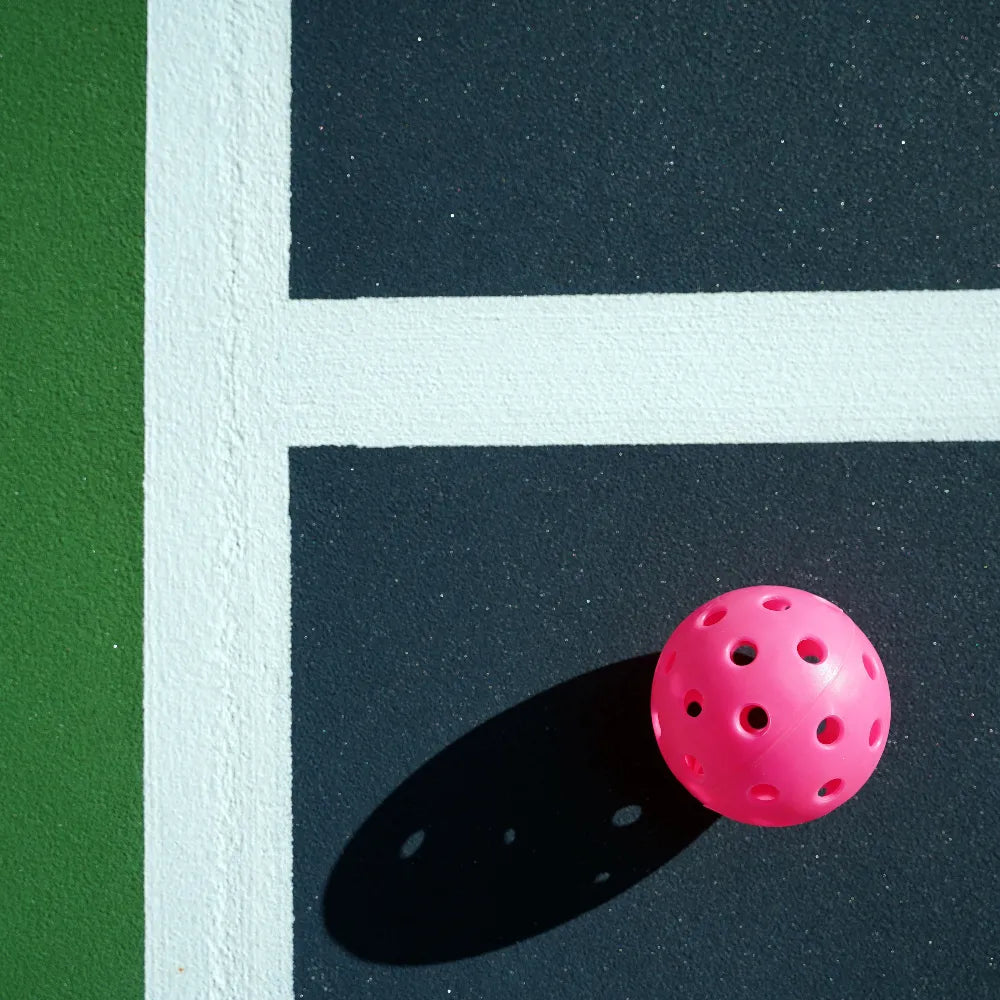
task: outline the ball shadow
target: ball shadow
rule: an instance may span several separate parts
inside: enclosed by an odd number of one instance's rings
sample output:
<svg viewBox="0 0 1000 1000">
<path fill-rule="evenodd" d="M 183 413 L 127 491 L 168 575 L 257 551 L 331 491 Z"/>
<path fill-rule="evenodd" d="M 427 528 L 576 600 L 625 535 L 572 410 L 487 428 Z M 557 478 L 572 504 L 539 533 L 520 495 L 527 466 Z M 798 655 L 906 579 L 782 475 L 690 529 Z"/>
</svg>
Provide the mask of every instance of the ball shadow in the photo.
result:
<svg viewBox="0 0 1000 1000">
<path fill-rule="evenodd" d="M 348 843 L 328 879 L 324 901 L 325 924 L 333 939 L 357 957 L 384 964 L 426 964 L 470 957 L 515 943 L 561 924 L 625 891 L 683 850 L 718 818 L 688 794 L 665 766 L 652 736 L 648 698 L 657 656 L 652 654 L 605 666 L 547 690 L 493 718 L 454 742 L 411 775 L 371 814 Z"/>
</svg>

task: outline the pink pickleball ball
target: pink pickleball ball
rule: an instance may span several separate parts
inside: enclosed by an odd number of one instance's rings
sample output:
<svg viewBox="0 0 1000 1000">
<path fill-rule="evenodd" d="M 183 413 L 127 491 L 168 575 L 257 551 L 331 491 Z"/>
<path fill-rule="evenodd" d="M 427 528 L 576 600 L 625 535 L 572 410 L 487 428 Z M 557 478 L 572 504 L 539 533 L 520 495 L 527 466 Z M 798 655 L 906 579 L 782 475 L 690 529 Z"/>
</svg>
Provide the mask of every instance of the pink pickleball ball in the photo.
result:
<svg viewBox="0 0 1000 1000">
<path fill-rule="evenodd" d="M 883 753 L 890 724 L 890 694 L 882 663 L 871 642 L 845 612 L 818 595 L 788 587 L 754 586 L 725 593 L 696 609 L 677 627 L 664 646 L 654 674 L 651 698 L 652 723 L 658 747 L 673 774 L 707 807 L 731 819 L 760 826 L 789 826 L 824 816 L 854 795 L 872 774 Z"/>
</svg>

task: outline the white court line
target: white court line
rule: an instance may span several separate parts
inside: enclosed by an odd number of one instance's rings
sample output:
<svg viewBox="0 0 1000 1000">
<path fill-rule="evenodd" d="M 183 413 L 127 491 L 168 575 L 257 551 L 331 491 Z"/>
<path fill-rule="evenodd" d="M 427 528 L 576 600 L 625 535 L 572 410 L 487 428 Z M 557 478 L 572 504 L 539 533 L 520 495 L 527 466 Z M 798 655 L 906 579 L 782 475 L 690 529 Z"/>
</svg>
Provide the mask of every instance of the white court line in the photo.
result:
<svg viewBox="0 0 1000 1000">
<path fill-rule="evenodd" d="M 289 542 L 287 448 L 299 444 L 502 444 L 969 439 L 1000 439 L 1000 295 L 994 292 L 644 296 L 288 302 L 289 11 L 282 5 L 213 0 L 179 5 L 153 0 L 149 4 L 147 194 L 145 610 L 146 996 L 211 1000 L 292 996 Z"/>
<path fill-rule="evenodd" d="M 1000 437 L 1000 294 L 989 292 L 794 293 L 413 300 L 290 303 L 285 309 L 277 389 L 287 441 L 302 444 L 584 444 L 956 440 Z"/>
</svg>

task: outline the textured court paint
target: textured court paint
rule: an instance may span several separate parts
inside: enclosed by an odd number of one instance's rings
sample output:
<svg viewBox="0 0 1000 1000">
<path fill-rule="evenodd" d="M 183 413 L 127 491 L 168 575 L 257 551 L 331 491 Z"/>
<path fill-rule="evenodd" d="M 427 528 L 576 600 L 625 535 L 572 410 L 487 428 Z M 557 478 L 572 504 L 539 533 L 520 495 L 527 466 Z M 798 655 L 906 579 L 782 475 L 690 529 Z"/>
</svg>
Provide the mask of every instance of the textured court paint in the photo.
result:
<svg viewBox="0 0 1000 1000">
<path fill-rule="evenodd" d="M 1000 291 L 959 292 L 805 293 L 369 300 L 295 303 L 288 309 L 275 343 L 280 373 L 273 387 L 287 415 L 288 443 L 423 444 L 803 442 L 991 439 L 1000 436 L 1000 351 L 995 348 L 1000 319 Z"/>
<path fill-rule="evenodd" d="M 1000 799 L 993 782 L 1000 753 L 1000 695 L 991 651 L 1000 641 L 994 602 L 1000 570 L 1000 442 L 914 444 L 497 448 L 291 449 L 293 699 L 296 998 L 363 997 L 421 1000 L 434 997 L 580 997 L 860 1000 L 871 996 L 997 996 L 995 910 Z M 649 717 L 651 671 L 631 658 L 656 653 L 679 622 L 699 604 L 742 584 L 779 582 L 821 594 L 844 608 L 878 647 L 894 697 L 889 744 L 870 782 L 826 819 L 787 830 L 754 829 L 725 820 L 690 826 L 656 746 Z M 704 711 L 695 722 L 683 710 L 683 689 L 661 707 L 663 723 L 688 734 L 725 711 L 703 688 Z M 752 700 L 768 707 L 765 637 L 750 630 L 763 658 L 743 669 Z M 609 671 L 629 678 L 587 697 L 580 685 Z M 818 747 L 830 770 L 816 783 L 842 775 L 842 749 Z M 611 817 L 630 804 L 642 807 L 637 823 L 616 829 Z M 408 859 L 399 850 L 418 829 L 425 839 Z M 627 693 L 637 702 L 635 716 L 618 716 Z M 868 719 L 859 737 L 867 754 Z"/>
<path fill-rule="evenodd" d="M 286 137 L 287 11 L 282 4 L 252 5 L 209 0 L 177 15 L 175 4 L 156 1 L 149 5 L 147 137 L 145 635 L 146 996 L 209 1000 L 290 996 L 291 948 L 288 644 L 287 464 L 274 402 L 278 377 L 270 361 L 283 334 L 280 310 L 286 296 L 259 282 L 269 265 L 284 273 L 288 251 L 282 247 L 287 212 Z"/>
<path fill-rule="evenodd" d="M 288 447 L 295 444 L 713 442 L 781 434 L 783 440 L 903 437 L 917 439 L 1000 437 L 998 402 L 988 388 L 1000 362 L 992 348 L 1000 297 L 994 293 L 880 293 L 814 298 L 806 295 L 632 296 L 537 299 L 288 302 L 289 17 L 287 7 L 208 0 L 178 17 L 174 5 L 156 0 L 150 6 L 148 189 L 147 193 L 146 824 L 147 996 L 212 999 L 292 995 L 292 955 Z M 802 430 L 793 422 L 806 398 L 797 366 L 805 363 L 813 389 L 809 423 Z M 734 392 L 753 399 L 753 416 L 724 403 Z M 722 338 L 733 338 L 724 373 L 714 367 Z M 850 354 L 839 357 L 829 338 L 845 330 Z M 888 427 L 881 414 L 894 384 L 907 388 L 893 398 Z M 821 381 L 828 361 L 836 366 L 833 387 Z M 952 351 L 940 330 L 962 346 Z"/>
<path fill-rule="evenodd" d="M 6 136 L 0 146 L 0 482 L 2 541 L 0 545 L 0 765 L 4 803 L 0 813 L 0 995 L 14 999 L 52 997 L 95 1000 L 141 996 L 143 979 L 141 724 L 142 285 L 145 7 L 141 0 L 82 5 L 62 0 L 53 4 L 7 4 L 0 33 L 0 115 Z"/>
<path fill-rule="evenodd" d="M 440 0 L 432 5 L 385 0 L 361 14 L 325 0 L 293 0 L 292 213 L 291 295 L 297 298 L 380 296 L 998 288 L 995 150 L 999 107 L 993 77 L 1000 38 L 994 4 L 924 2 L 906 11 L 816 0 L 781 3 L 706 4 L 701 0 L 593 0 L 585 4 L 535 0 L 485 4 L 472 0 Z"/>
</svg>

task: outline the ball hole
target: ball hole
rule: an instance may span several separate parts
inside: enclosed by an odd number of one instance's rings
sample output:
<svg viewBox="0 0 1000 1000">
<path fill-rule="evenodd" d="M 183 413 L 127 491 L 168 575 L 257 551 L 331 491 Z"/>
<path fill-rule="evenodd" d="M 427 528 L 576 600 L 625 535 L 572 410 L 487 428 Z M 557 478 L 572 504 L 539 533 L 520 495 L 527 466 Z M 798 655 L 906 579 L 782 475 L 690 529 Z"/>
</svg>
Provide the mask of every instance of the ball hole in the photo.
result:
<svg viewBox="0 0 1000 1000">
<path fill-rule="evenodd" d="M 688 716 L 692 718 L 696 718 L 701 714 L 703 707 L 703 700 L 700 692 L 691 689 L 685 696 L 684 700 L 685 710 Z"/>
<path fill-rule="evenodd" d="M 790 601 L 783 597 L 770 597 L 763 601 L 762 605 L 765 609 L 776 612 L 789 610 L 792 607 Z"/>
<path fill-rule="evenodd" d="M 674 665 L 676 658 L 676 650 L 670 652 L 670 653 L 665 659 L 661 660 L 660 670 L 664 675 L 670 672 Z"/>
<path fill-rule="evenodd" d="M 656 739 L 659 740 L 662 734 L 662 729 L 658 713 L 654 710 L 652 713 L 652 723 Z"/>
<path fill-rule="evenodd" d="M 869 737 L 869 747 L 876 748 L 881 744 L 882 738 L 882 725 L 881 720 L 876 719 L 870 730 Z"/>
<path fill-rule="evenodd" d="M 803 639 L 798 643 L 797 648 L 798 655 L 806 662 L 812 664 L 817 664 L 821 663 L 826 659 L 827 653 L 825 645 L 818 639 L 812 637 L 808 637 Z"/>
<path fill-rule="evenodd" d="M 683 762 L 686 768 L 696 777 L 702 777 L 704 774 L 704 769 L 701 763 L 692 754 L 685 754 L 683 757 Z"/>
<path fill-rule="evenodd" d="M 740 717 L 740 726 L 744 731 L 753 735 L 758 735 L 764 731 L 768 726 L 769 720 L 768 714 L 764 708 L 758 705 L 751 705 L 745 707 L 742 711 Z"/>
<path fill-rule="evenodd" d="M 873 680 L 877 679 L 877 666 L 875 660 L 867 654 L 863 654 L 862 658 L 863 664 L 868 675 Z"/>
<path fill-rule="evenodd" d="M 753 662 L 757 655 L 757 648 L 751 641 L 744 640 L 730 652 L 730 657 L 733 663 L 739 666 L 744 666 Z"/>
<path fill-rule="evenodd" d="M 709 610 L 703 618 L 701 624 L 706 627 L 715 625 L 723 620 L 727 612 L 726 608 L 720 606 Z"/>
<path fill-rule="evenodd" d="M 758 801 L 767 802 L 773 801 L 778 798 L 779 792 L 775 786 L 768 784 L 757 784 L 750 789 L 750 796 Z"/>
<path fill-rule="evenodd" d="M 821 720 L 816 731 L 818 740 L 821 744 L 829 746 L 837 742 L 841 737 L 843 733 L 843 724 L 837 717 L 828 717 Z"/>
<path fill-rule="evenodd" d="M 828 781 L 818 790 L 818 796 L 822 798 L 828 798 L 837 794 L 844 784 L 841 779 L 836 778 Z"/>
</svg>

